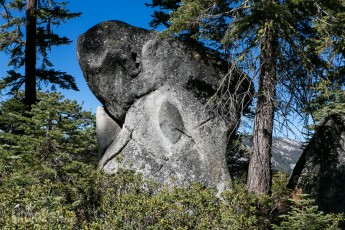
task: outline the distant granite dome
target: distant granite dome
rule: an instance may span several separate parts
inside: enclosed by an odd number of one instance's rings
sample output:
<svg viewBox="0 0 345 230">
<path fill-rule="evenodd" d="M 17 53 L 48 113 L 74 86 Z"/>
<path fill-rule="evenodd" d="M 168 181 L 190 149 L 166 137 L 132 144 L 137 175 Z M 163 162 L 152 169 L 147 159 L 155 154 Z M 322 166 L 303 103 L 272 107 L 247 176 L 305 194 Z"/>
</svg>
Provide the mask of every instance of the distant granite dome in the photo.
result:
<svg viewBox="0 0 345 230">
<path fill-rule="evenodd" d="M 277 170 L 285 172 L 289 174 L 291 174 L 295 166 L 303 151 L 302 147 L 303 143 L 299 142 L 286 138 L 273 138 L 272 143 L 272 169 Z"/>
<path fill-rule="evenodd" d="M 271 157 L 272 165 L 273 170 L 281 171 L 286 173 L 291 174 L 295 166 L 303 151 L 302 147 L 303 143 L 301 142 L 295 141 L 287 138 L 273 137 L 272 142 L 272 159 Z M 253 144 L 251 135 L 242 139 L 242 140 L 248 151 L 252 151 L 251 150 Z M 243 162 L 249 163 L 249 159 L 242 159 Z"/>
</svg>

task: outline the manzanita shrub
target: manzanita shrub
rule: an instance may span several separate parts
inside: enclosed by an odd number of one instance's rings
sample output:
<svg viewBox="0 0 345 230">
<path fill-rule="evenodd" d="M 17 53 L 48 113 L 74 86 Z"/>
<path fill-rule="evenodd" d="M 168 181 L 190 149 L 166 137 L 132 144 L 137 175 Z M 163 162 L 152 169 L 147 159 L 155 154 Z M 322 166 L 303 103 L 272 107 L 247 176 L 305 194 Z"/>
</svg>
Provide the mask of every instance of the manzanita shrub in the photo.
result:
<svg viewBox="0 0 345 230">
<path fill-rule="evenodd" d="M 184 188 L 180 187 L 168 188 L 148 180 L 144 180 L 140 175 L 130 171 L 121 171 L 113 175 L 105 174 L 97 169 L 96 144 L 93 114 L 85 111 L 74 101 L 67 100 L 57 93 L 39 93 L 40 101 L 29 110 L 24 109 L 20 97 L 11 99 L 0 104 L 0 229 L 236 229 L 270 229 L 273 222 L 276 229 L 292 229 L 287 226 L 297 227 L 306 221 L 312 221 L 318 225 L 333 228 L 341 221 L 341 215 L 331 216 L 319 212 L 307 203 L 300 204 L 305 209 L 295 207 L 291 209 L 288 199 L 290 193 L 285 187 L 288 177 L 282 173 L 275 174 L 272 195 L 259 197 L 247 192 L 244 183 L 233 181 L 228 190 L 219 195 L 215 189 L 196 183 Z"/>
</svg>

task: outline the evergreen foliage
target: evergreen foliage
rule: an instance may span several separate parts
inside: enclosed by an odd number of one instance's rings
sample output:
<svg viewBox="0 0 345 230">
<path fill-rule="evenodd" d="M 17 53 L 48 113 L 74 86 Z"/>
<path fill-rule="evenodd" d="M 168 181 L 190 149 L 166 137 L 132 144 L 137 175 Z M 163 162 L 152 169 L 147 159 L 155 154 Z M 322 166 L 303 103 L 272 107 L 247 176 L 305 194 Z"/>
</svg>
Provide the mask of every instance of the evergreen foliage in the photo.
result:
<svg viewBox="0 0 345 230">
<path fill-rule="evenodd" d="M 78 155 L 94 151 L 96 147 L 95 142 L 94 118 L 91 112 L 83 111 L 82 107 L 77 102 L 66 99 L 63 100 L 63 96 L 59 93 L 45 93 L 39 92 L 38 96 L 39 100 L 38 105 L 33 105 L 31 110 L 27 112 L 23 103 L 23 93 L 19 93 L 18 97 L 14 97 L 7 101 L 1 103 L 0 112 L 0 131 L 1 150 L 11 153 L 29 155 L 27 156 L 38 154 L 42 160 L 47 159 L 53 160 L 55 158 L 50 155 L 59 154 L 70 154 Z"/>
<path fill-rule="evenodd" d="M 282 111 L 279 113 L 285 117 L 296 111 L 312 116 L 313 122 L 320 124 L 327 115 L 344 110 L 344 98 L 343 94 L 345 85 L 344 73 L 345 27 L 345 7 L 343 1 L 310 1 L 306 0 L 284 1 L 277 1 L 275 6 L 270 5 L 264 6 L 264 1 L 198 0 L 179 1 L 180 6 L 177 10 L 164 2 L 156 2 L 153 6 L 171 10 L 169 29 L 163 33 L 169 34 L 173 33 L 178 35 L 188 33 L 195 25 L 199 26 L 198 32 L 191 37 L 228 53 L 230 61 L 234 62 L 243 70 L 252 76 L 251 72 L 256 70 L 259 51 L 257 48 L 264 31 L 259 27 L 265 17 L 273 18 L 279 31 L 280 50 L 276 55 L 278 59 L 278 91 L 276 103 L 276 108 Z M 156 23 L 160 18 L 153 16 Z"/>
<path fill-rule="evenodd" d="M 89 165 L 76 160 L 80 158 L 87 159 L 96 153 L 96 142 L 94 126 L 94 118 L 91 112 L 84 111 L 77 102 L 66 99 L 59 93 L 38 93 L 39 102 L 28 112 L 23 103 L 23 94 L 21 91 L 18 96 L 2 102 L 0 106 L 0 193 L 1 200 L 0 209 L 0 228 L 41 229 L 48 229 L 63 228 L 72 229 L 76 222 L 78 216 L 75 212 L 85 203 L 84 198 L 89 193 L 87 185 L 92 184 L 92 177 L 89 177 L 89 173 L 96 168 L 93 164 Z"/>
<path fill-rule="evenodd" d="M 310 128 L 314 130 L 323 122 L 325 118 L 332 114 L 339 113 L 343 113 L 345 110 L 345 79 L 339 83 L 333 84 L 327 77 L 326 79 L 318 81 L 314 86 L 313 90 L 316 92 L 310 103 L 308 108 L 313 117 L 314 123 Z"/>
<path fill-rule="evenodd" d="M 149 23 L 151 27 L 156 28 L 161 25 L 165 25 L 163 26 L 168 27 L 170 26 L 169 19 L 170 21 L 169 11 L 171 10 L 175 10 L 179 7 L 181 0 L 152 0 L 152 3 L 145 3 L 145 5 L 149 7 L 154 8 L 158 7 L 161 10 L 155 10 L 153 16 L 152 14 L 153 20 Z"/>
<path fill-rule="evenodd" d="M 8 88 L 10 93 L 14 93 L 21 89 L 25 84 L 25 94 L 26 104 L 30 105 L 36 102 L 36 88 L 40 83 L 51 84 L 54 89 L 57 85 L 64 89 L 69 89 L 78 90 L 73 77 L 65 72 L 53 68 L 53 64 L 49 59 L 48 54 L 53 47 L 70 44 L 71 40 L 54 32 L 54 29 L 67 20 L 80 16 L 82 13 L 71 13 L 66 7 L 68 2 L 49 0 L 31 0 L 27 1 L 21 0 L 9 0 L 7 1 L 2 1 L 3 9 L 1 16 L 3 20 L 0 26 L 0 51 L 5 52 L 11 57 L 7 65 L 13 67 L 0 82 L 0 91 Z M 25 66 L 25 74 L 22 73 Z"/>
<path fill-rule="evenodd" d="M 105 175 L 97 169 L 94 117 L 90 112 L 84 111 L 77 102 L 66 99 L 59 93 L 37 93 L 37 104 L 26 106 L 24 93 L 20 92 L 15 97 L 0 103 L 0 229 L 271 229 L 337 229 L 344 217 L 340 215 L 326 214 L 319 211 L 312 201 L 303 197 L 289 210 L 288 198 L 290 191 L 285 188 L 287 176 L 279 173 L 274 176 L 271 196 L 258 196 L 247 191 L 243 183 L 233 183 L 230 189 L 217 196 L 216 190 L 197 183 L 185 188 L 166 188 L 151 181 L 144 181 L 141 176 L 129 171 L 121 171 L 115 175 Z M 172 24 L 167 20 L 171 17 L 165 12 L 156 14 L 152 25 L 157 26 L 161 23 L 171 28 L 170 32 L 182 32 L 184 38 L 208 41 L 216 48 L 242 52 L 233 52 L 232 57 L 240 67 L 251 69 L 256 66 L 245 62 L 261 49 L 265 50 L 261 40 L 271 29 L 286 28 L 278 32 L 280 44 L 289 44 L 279 47 L 278 62 L 279 82 L 290 90 L 314 87 L 310 101 L 308 92 L 300 97 L 313 103 L 301 106 L 305 111 L 314 115 L 316 121 L 327 114 L 344 108 L 343 80 L 344 22 L 344 4 L 340 1 L 316 1 L 302 0 L 280 1 L 255 1 L 205 0 L 153 0 L 151 7 L 163 6 L 163 10 L 174 9 Z M 68 39 L 53 33 L 52 28 L 65 20 L 79 16 L 65 9 L 66 2 L 38 0 L 35 6 L 34 16 L 38 18 L 35 44 L 41 58 L 41 67 L 36 69 L 35 74 L 43 82 L 55 84 L 63 88 L 77 89 L 72 77 L 64 72 L 53 70 L 47 55 L 50 47 L 70 43 Z M 15 8 L 23 12 L 26 2 L 21 0 L 9 1 L 0 0 L 5 21 L 1 28 L 0 50 L 9 52 L 11 59 L 10 63 L 14 68 L 0 83 L 0 89 L 11 87 L 10 91 L 18 91 L 25 82 L 25 77 L 19 71 L 25 64 L 25 42 L 22 30 L 27 18 L 12 13 Z M 301 81 L 300 76 L 309 76 L 310 72 L 313 78 L 310 82 Z M 292 105 L 282 100 L 275 105 Z M 319 63 L 318 69 L 311 63 Z M 291 78 L 283 78 L 291 74 Z"/>
<path fill-rule="evenodd" d="M 278 225 L 272 225 L 273 229 L 278 230 L 291 229 L 291 230 L 295 229 L 304 230 L 317 230 L 321 229 L 328 230 L 335 229 L 339 229 L 339 223 L 345 219 L 343 214 L 326 214 L 318 210 L 318 207 L 314 204 L 314 200 L 310 199 L 307 194 L 300 194 L 299 197 L 301 199 L 293 200 L 294 204 L 291 211 L 286 214 L 279 216 L 284 220 Z"/>
<path fill-rule="evenodd" d="M 66 100 L 58 93 L 38 93 L 40 100 L 29 113 L 23 106 L 22 94 L 1 103 L 0 108 L 0 224 L 0 229 L 240 229 L 269 229 L 271 223 L 279 223 L 278 214 L 286 214 L 289 191 L 285 187 L 287 176 L 279 172 L 275 177 L 272 197 L 256 195 L 247 191 L 243 183 L 233 182 L 230 189 L 218 195 L 215 189 L 206 187 L 199 182 L 184 188 L 167 188 L 151 181 L 145 181 L 141 176 L 130 171 L 121 171 L 114 175 L 108 175 L 98 171 L 95 157 L 95 133 L 92 113 L 83 111 L 75 101 Z M 331 226 L 336 226 L 341 218 L 335 219 L 321 213 L 317 217 L 321 223 L 326 219 Z"/>
<path fill-rule="evenodd" d="M 312 91 L 318 88 L 314 86 L 327 79 L 332 79 L 330 87 L 337 86 L 341 91 L 344 84 L 343 76 L 344 60 L 344 16 L 345 4 L 343 0 L 325 1 L 296 0 L 292 1 L 272 0 L 250 1 L 216 0 L 181 0 L 178 8 L 170 13 L 170 25 L 164 33 L 181 35 L 190 34 L 189 38 L 204 42 L 225 53 L 229 61 L 237 67 L 228 70 L 239 68 L 249 75 L 254 80 L 258 79 L 257 101 L 253 135 L 254 139 L 253 153 L 250 163 L 248 177 L 248 189 L 260 193 L 270 193 L 271 179 L 270 164 L 273 121 L 275 115 L 280 114 L 285 119 L 294 112 L 311 114 L 315 112 L 310 106 L 313 99 L 320 100 L 320 91 Z M 168 6 L 167 2 L 163 1 L 157 5 Z M 325 103 L 328 108 L 331 103 Z"/>
</svg>

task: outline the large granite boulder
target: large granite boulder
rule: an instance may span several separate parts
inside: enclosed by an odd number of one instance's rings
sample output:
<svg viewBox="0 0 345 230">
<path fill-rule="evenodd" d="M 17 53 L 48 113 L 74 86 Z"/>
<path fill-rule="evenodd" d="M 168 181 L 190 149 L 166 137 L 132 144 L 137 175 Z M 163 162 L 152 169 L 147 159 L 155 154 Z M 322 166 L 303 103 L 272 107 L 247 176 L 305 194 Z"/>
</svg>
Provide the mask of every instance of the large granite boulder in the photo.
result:
<svg viewBox="0 0 345 230">
<path fill-rule="evenodd" d="M 328 212 L 345 212 L 345 114 L 334 114 L 325 119 L 324 123 L 319 127 L 311 140 L 306 147 L 295 167 L 289 181 L 288 187 L 302 193 L 311 194 L 315 199 L 321 210 Z"/>
<path fill-rule="evenodd" d="M 109 116 L 121 127 L 121 131 L 108 139 L 102 147 L 103 156 L 100 161 L 100 167 L 110 173 L 115 172 L 122 168 L 134 170 L 143 174 L 145 178 L 151 178 L 159 182 L 176 185 L 186 185 L 192 182 L 199 181 L 211 186 L 217 186 L 221 191 L 230 179 L 226 159 L 226 154 L 229 134 L 236 129 L 243 108 L 249 103 L 253 89 L 247 77 L 239 72 L 228 74 L 228 66 L 226 62 L 216 57 L 209 51 L 205 49 L 192 47 L 175 39 L 162 39 L 155 32 L 133 27 L 120 21 L 108 21 L 97 25 L 79 37 L 77 51 L 79 62 L 86 80 L 91 90 L 102 103 Z"/>
</svg>

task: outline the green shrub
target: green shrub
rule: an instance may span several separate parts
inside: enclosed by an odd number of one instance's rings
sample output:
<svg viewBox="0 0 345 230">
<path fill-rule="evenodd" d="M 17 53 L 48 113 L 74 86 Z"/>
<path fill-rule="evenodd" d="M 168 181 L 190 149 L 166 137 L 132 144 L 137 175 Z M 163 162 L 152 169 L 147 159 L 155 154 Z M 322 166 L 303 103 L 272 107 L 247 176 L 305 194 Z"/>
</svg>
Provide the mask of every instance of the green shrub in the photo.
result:
<svg viewBox="0 0 345 230">
<path fill-rule="evenodd" d="M 338 227 L 341 222 L 345 220 L 344 215 L 342 214 L 326 214 L 321 211 L 319 211 L 317 206 L 315 205 L 314 200 L 308 198 L 308 195 L 300 194 L 300 200 L 291 200 L 295 203 L 291 211 L 286 214 L 280 216 L 283 220 L 278 227 L 278 225 L 272 225 L 272 228 L 276 230 L 297 229 L 301 230 L 305 229 L 306 230 L 312 230 L 341 229 Z"/>
<path fill-rule="evenodd" d="M 121 171 L 114 176 L 99 174 L 94 184 L 100 199 L 99 204 L 92 221 L 84 222 L 83 228 L 90 229 L 98 227 L 108 229 L 212 229 L 216 228 L 223 229 L 262 229 L 268 226 L 267 220 L 260 215 L 260 204 L 264 204 L 261 199 L 246 191 L 244 186 L 239 184 L 234 184 L 233 189 L 225 192 L 219 198 L 215 189 L 208 188 L 198 182 L 186 188 L 164 188 L 152 182 L 143 181 L 141 177 L 129 171 Z"/>
<path fill-rule="evenodd" d="M 96 141 L 93 115 L 89 112 L 83 111 L 76 101 L 64 100 L 60 93 L 44 93 L 38 92 L 40 102 L 28 112 L 22 102 L 22 94 L 1 103 L 0 110 L 0 229 L 71 229 L 78 224 L 80 214 L 78 212 L 85 199 L 84 199 L 92 182 L 89 176 L 90 171 L 95 170 L 95 166 L 72 160 L 82 156 L 92 155 L 96 150 Z"/>
<path fill-rule="evenodd" d="M 219 195 L 215 189 L 208 188 L 199 182 L 184 188 L 167 188 L 151 181 L 144 180 L 140 175 L 124 170 L 112 175 L 104 174 L 97 169 L 97 160 L 92 153 L 95 152 L 95 133 L 92 114 L 81 110 L 78 104 L 64 99 L 58 93 L 51 94 L 40 94 L 41 101 L 28 113 L 22 109 L 21 100 L 15 98 L 2 103 L 0 109 L 0 229 L 236 229 L 269 229 L 273 220 L 277 225 L 272 226 L 276 229 L 288 229 L 292 226 L 299 230 L 301 226 L 313 226 L 334 229 L 342 218 L 340 215 L 326 215 L 319 211 L 307 201 L 296 206 L 286 215 L 281 215 L 282 219 L 276 220 L 276 216 L 286 212 L 289 191 L 285 187 L 287 176 L 279 173 L 275 174 L 274 179 L 272 196 L 257 196 L 246 191 L 244 183 L 233 182 L 231 189 Z"/>
</svg>

